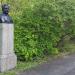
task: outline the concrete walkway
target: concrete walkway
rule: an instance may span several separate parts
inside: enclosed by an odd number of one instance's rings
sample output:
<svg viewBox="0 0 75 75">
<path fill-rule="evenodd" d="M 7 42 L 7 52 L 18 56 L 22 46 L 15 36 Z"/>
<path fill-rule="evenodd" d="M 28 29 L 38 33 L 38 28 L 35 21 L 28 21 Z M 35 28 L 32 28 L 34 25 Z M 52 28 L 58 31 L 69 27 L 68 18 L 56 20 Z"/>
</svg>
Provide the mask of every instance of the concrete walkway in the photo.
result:
<svg viewBox="0 0 75 75">
<path fill-rule="evenodd" d="M 63 57 L 65 58 L 60 58 L 56 60 L 51 61 L 53 62 L 48 61 L 48 62 L 43 64 L 31 69 L 27 70 L 20 74 L 21 75 L 75 75 L 75 55 L 72 55 L 68 56 Z"/>
</svg>

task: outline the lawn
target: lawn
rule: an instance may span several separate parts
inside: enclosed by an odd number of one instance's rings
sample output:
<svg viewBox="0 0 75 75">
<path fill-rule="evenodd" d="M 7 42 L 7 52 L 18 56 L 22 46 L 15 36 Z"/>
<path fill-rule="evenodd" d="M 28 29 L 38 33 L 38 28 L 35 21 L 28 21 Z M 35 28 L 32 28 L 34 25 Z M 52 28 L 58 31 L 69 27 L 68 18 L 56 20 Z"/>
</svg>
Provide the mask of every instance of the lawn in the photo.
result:
<svg viewBox="0 0 75 75">
<path fill-rule="evenodd" d="M 45 59 L 40 59 L 36 61 L 32 61 L 26 62 L 18 61 L 16 68 L 12 70 L 2 73 L 0 73 L 0 75 L 17 75 L 21 72 L 25 70 L 30 68 L 35 67 L 40 64 L 44 62 L 46 62 L 47 58 L 43 58 Z"/>
</svg>

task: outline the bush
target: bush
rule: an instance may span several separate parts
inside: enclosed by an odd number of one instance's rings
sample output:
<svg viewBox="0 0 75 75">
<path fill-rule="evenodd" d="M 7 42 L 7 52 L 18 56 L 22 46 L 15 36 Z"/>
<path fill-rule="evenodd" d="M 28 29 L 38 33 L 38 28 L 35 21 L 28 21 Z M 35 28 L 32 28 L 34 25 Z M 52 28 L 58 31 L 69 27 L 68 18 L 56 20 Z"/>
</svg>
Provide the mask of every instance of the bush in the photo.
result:
<svg viewBox="0 0 75 75">
<path fill-rule="evenodd" d="M 62 0 L 63 1 L 58 0 L 54 1 L 55 0 L 42 0 L 44 1 L 40 1 L 32 2 L 34 3 L 30 5 L 30 6 L 26 8 L 26 7 L 23 8 L 22 13 L 22 14 L 19 19 L 16 19 L 18 20 L 14 22 L 16 23 L 15 30 L 15 50 L 18 57 L 18 59 L 23 60 L 27 60 L 25 61 L 32 60 L 33 60 L 37 58 L 38 57 L 43 57 L 44 55 L 57 54 L 58 54 L 58 49 L 56 47 L 59 41 L 63 35 L 68 34 L 73 34 L 74 36 L 75 31 L 74 26 L 75 28 L 74 22 L 74 18 L 75 12 L 74 5 L 69 2 Z"/>
</svg>

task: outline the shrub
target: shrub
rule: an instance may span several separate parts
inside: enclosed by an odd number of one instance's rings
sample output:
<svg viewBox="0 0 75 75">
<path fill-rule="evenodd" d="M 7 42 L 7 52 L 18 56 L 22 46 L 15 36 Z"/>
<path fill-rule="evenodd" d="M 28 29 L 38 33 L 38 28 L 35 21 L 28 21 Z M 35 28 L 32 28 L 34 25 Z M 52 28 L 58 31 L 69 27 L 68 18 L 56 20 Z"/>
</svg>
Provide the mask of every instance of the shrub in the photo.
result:
<svg viewBox="0 0 75 75">
<path fill-rule="evenodd" d="M 44 55 L 57 54 L 58 52 L 58 48 L 57 50 L 56 46 L 63 35 L 68 34 L 66 33 L 70 34 L 74 34 L 75 32 L 75 28 L 74 30 L 75 25 L 74 24 L 74 20 L 75 12 L 74 5 L 69 2 L 62 0 L 63 1 L 57 0 L 47 0 L 39 1 L 35 0 L 37 1 L 32 3 L 34 4 L 32 4 L 26 8 L 27 7 L 23 7 L 22 14 L 19 19 L 16 19 L 18 20 L 14 22 L 16 23 L 15 30 L 15 50 L 18 57 L 18 59 L 23 60 L 27 60 L 25 61 L 32 60 L 33 60 L 37 58 L 38 57 L 43 57 Z"/>
</svg>

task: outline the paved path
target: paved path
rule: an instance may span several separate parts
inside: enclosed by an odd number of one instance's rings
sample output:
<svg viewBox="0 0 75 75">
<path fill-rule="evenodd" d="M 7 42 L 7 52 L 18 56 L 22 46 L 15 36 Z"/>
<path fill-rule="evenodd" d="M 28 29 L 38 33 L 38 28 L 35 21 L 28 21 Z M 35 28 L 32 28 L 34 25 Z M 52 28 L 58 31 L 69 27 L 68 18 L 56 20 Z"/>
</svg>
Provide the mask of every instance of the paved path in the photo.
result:
<svg viewBox="0 0 75 75">
<path fill-rule="evenodd" d="M 69 55 L 71 56 L 67 56 L 63 58 L 52 61 L 53 62 L 48 61 L 48 62 L 43 64 L 31 69 L 27 70 L 20 74 L 21 75 L 75 75 L 75 55 Z"/>
</svg>

